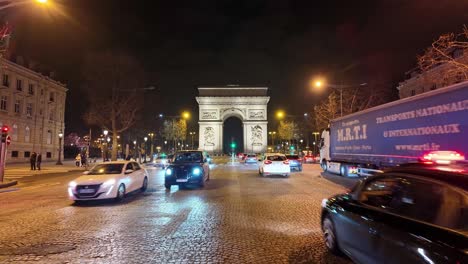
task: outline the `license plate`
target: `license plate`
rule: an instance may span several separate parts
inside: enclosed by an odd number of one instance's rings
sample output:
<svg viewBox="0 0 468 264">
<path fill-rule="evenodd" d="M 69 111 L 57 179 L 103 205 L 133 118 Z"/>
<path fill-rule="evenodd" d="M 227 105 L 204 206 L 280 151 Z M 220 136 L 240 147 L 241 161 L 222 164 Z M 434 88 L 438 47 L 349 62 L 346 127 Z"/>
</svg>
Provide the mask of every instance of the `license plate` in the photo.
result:
<svg viewBox="0 0 468 264">
<path fill-rule="evenodd" d="M 189 180 L 187 179 L 176 179 L 176 182 L 186 182 Z"/>
<path fill-rule="evenodd" d="M 83 189 L 79 190 L 79 193 L 93 193 L 96 191 L 93 189 Z"/>
</svg>

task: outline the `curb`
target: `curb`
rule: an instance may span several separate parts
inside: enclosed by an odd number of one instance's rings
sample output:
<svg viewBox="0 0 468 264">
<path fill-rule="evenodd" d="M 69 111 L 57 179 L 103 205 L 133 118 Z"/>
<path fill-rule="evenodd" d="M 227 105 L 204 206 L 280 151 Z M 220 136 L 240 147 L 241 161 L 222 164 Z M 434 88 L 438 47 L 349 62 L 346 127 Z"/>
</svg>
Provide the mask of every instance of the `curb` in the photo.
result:
<svg viewBox="0 0 468 264">
<path fill-rule="evenodd" d="M 4 183 L 0 183 L 0 189 L 10 187 L 15 185 L 18 184 L 18 181 L 9 181 L 11 182 Z"/>
</svg>

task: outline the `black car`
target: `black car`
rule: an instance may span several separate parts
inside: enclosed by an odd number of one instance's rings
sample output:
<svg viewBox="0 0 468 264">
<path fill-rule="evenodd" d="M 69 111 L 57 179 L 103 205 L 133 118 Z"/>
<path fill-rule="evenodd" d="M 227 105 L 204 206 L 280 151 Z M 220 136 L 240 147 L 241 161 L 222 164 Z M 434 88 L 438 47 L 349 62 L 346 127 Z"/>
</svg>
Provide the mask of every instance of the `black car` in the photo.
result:
<svg viewBox="0 0 468 264">
<path fill-rule="evenodd" d="M 202 151 L 180 151 L 175 154 L 173 158 L 169 164 L 166 168 L 165 173 L 165 185 L 166 189 L 170 189 L 172 185 L 179 185 L 196 184 L 203 188 L 205 181 L 209 180 L 210 171 L 208 163 L 206 157 L 204 157 Z"/>
<path fill-rule="evenodd" d="M 350 193 L 337 195 L 322 202 L 322 211 L 321 222 L 326 246 L 332 253 L 343 252 L 357 263 L 468 263 L 468 168 L 467 164 L 460 166 L 406 166 L 398 167 L 381 174 L 367 178 L 358 183 Z"/>
<path fill-rule="evenodd" d="M 291 170 L 298 170 L 299 172 L 302 171 L 302 158 L 298 155 L 286 155 L 286 156 L 289 161 L 289 163 Z"/>
</svg>

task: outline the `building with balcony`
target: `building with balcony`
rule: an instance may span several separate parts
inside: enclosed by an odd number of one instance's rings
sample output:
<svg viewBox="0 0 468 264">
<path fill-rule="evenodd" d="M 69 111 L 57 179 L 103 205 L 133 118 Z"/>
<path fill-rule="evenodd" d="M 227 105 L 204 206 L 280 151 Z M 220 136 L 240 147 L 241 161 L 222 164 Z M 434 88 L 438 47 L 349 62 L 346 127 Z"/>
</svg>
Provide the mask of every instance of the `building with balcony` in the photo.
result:
<svg viewBox="0 0 468 264">
<path fill-rule="evenodd" d="M 440 64 L 425 72 L 421 72 L 418 68 L 406 72 L 407 78 L 405 81 L 401 82 L 397 88 L 399 91 L 399 97 L 404 98 L 412 96 L 443 87 L 468 80 L 468 72 L 460 70 L 456 70 L 454 66 L 448 63 Z M 468 50 L 456 49 L 451 54 L 452 58 L 457 61 L 466 65 L 468 65 Z"/>
<path fill-rule="evenodd" d="M 59 140 L 59 133 L 65 129 L 64 116 L 66 95 L 67 89 L 65 85 L 31 69 L 2 58 L 0 58 L 0 126 L 7 125 L 10 129 L 11 143 L 8 147 L 7 155 L 6 159 L 7 163 L 22 162 L 28 161 L 32 152 L 41 153 L 43 161 L 54 160 L 58 158 Z"/>
</svg>

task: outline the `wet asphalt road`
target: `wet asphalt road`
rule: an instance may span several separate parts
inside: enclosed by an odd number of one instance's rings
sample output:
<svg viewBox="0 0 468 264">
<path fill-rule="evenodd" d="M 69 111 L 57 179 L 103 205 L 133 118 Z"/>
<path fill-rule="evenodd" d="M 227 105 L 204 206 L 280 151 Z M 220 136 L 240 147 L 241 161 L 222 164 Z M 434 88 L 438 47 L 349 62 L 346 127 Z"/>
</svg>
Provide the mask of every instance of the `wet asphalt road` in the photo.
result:
<svg viewBox="0 0 468 264">
<path fill-rule="evenodd" d="M 304 165 L 304 172 L 292 173 L 290 178 L 271 177 L 263 178 L 258 175 L 256 165 L 238 165 L 218 164 L 211 170 L 211 181 L 202 189 L 191 188 L 183 189 L 173 186 L 169 192 L 163 188 L 163 170 L 149 168 L 150 184 L 148 192 L 131 194 L 123 203 L 97 202 L 77 206 L 67 199 L 66 187 L 68 182 L 80 174 L 75 173 L 39 178 L 18 187 L 16 191 L 0 193 L 0 263 L 351 263 L 348 259 L 331 255 L 326 252 L 322 241 L 319 221 L 321 200 L 345 189 L 321 177 L 319 165 Z"/>
</svg>

